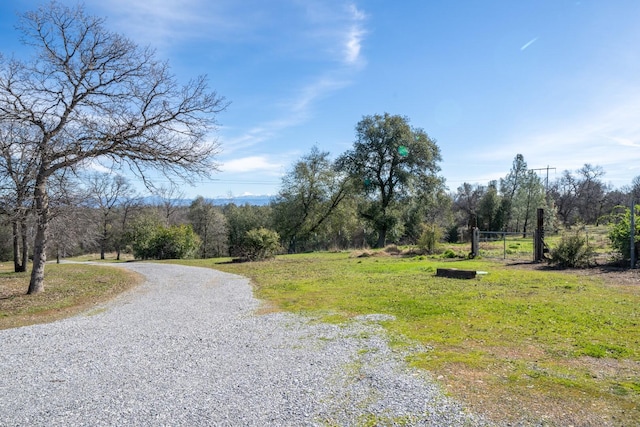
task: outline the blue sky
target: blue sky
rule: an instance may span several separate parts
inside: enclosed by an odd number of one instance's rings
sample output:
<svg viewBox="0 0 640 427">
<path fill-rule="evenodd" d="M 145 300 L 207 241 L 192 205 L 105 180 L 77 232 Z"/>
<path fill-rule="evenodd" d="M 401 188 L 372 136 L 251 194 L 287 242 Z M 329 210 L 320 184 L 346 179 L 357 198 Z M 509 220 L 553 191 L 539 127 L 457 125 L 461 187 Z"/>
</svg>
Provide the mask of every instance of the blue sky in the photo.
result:
<svg viewBox="0 0 640 427">
<path fill-rule="evenodd" d="M 84 0 L 88 12 L 106 17 L 108 26 L 141 44 L 156 47 L 159 57 L 169 61 L 176 76 L 183 81 L 200 74 L 207 74 L 212 88 L 232 102 L 226 111 L 217 116 L 220 125 L 216 137 L 221 144 L 220 171 L 194 187 L 183 186 L 186 197 L 277 193 L 283 173 L 314 145 L 336 156 L 350 148 L 355 138 L 354 127 L 363 115 L 388 112 L 409 117 L 413 126 L 423 128 L 438 144 L 442 152 L 441 172 L 452 192 L 465 181 L 482 184 L 506 175 L 516 154 L 522 153 L 530 168 L 554 167 L 549 176 L 552 180 L 565 169 L 574 170 L 586 163 L 602 166 L 606 172 L 604 180 L 617 188 L 631 183 L 633 177 L 640 174 L 640 24 L 640 2 L 633 0 L 403 1 L 265 0 Z M 17 42 L 15 13 L 35 8 L 40 2 L 27 0 L 0 3 L 0 51 L 6 54 L 23 49 Z"/>
</svg>

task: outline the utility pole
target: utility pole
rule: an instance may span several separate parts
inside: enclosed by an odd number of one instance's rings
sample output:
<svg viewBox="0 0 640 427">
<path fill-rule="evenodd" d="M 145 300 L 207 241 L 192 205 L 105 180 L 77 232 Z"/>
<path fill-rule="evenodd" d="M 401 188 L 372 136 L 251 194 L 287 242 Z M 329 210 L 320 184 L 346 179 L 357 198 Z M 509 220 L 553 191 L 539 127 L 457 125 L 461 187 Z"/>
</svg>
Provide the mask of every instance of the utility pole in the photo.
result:
<svg viewBox="0 0 640 427">
<path fill-rule="evenodd" d="M 532 169 L 530 170 L 537 171 L 542 171 L 546 170 L 545 190 L 546 193 L 548 193 L 549 177 L 549 170 L 551 170 L 555 171 L 556 169 L 555 167 L 551 167 L 547 166 L 546 168 L 542 168 Z"/>
</svg>

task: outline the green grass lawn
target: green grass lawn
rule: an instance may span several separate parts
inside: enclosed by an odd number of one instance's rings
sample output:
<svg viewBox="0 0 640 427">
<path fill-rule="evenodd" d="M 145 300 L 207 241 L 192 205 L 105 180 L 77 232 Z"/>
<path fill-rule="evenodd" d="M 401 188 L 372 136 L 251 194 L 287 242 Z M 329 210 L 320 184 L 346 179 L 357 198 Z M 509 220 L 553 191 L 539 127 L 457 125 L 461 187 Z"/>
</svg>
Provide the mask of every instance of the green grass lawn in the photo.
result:
<svg viewBox="0 0 640 427">
<path fill-rule="evenodd" d="M 250 277 L 256 285 L 257 296 L 280 309 L 313 316 L 325 321 L 340 322 L 358 314 L 381 313 L 394 315 L 397 320 L 384 323 L 393 345 L 404 346 L 420 342 L 427 350 L 409 356 L 411 365 L 431 371 L 449 392 L 475 409 L 501 420 L 545 420 L 553 425 L 634 425 L 640 423 L 640 290 L 638 284 L 622 285 L 581 274 L 510 266 L 483 260 L 464 260 L 452 261 L 419 257 L 376 256 L 359 258 L 345 252 L 282 256 L 273 261 L 237 264 L 214 260 L 194 260 L 185 263 L 209 267 Z M 488 271 L 474 280 L 459 280 L 434 277 L 438 266 Z"/>
</svg>

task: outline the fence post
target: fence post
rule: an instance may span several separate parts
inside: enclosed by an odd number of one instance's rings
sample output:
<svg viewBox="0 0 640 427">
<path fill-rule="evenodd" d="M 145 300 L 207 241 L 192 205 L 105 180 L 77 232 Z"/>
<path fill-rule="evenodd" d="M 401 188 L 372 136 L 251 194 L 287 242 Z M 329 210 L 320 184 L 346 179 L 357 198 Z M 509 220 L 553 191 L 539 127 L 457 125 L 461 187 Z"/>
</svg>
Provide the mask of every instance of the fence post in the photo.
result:
<svg viewBox="0 0 640 427">
<path fill-rule="evenodd" d="M 636 258 L 635 249 L 635 202 L 632 198 L 630 209 L 630 268 L 634 270 L 636 262 L 635 256 Z"/>
<path fill-rule="evenodd" d="M 504 230 L 502 234 L 503 240 L 503 259 L 507 260 L 506 259 L 506 233 Z"/>
<path fill-rule="evenodd" d="M 471 258 L 476 258 L 479 254 L 479 229 L 475 226 L 472 231 L 471 253 L 470 254 Z"/>
<path fill-rule="evenodd" d="M 537 208 L 537 227 L 534 234 L 534 262 L 541 262 L 544 258 L 544 208 Z"/>
</svg>

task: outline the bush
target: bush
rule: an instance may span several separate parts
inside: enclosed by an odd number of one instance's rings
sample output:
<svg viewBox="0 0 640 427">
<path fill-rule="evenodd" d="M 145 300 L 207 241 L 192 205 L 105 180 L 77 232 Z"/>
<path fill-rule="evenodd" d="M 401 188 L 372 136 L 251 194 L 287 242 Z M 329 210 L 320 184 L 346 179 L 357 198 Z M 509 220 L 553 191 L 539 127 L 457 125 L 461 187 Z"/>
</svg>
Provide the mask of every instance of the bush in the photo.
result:
<svg viewBox="0 0 640 427">
<path fill-rule="evenodd" d="M 152 257 L 158 259 L 179 259 L 192 257 L 198 249 L 200 245 L 200 240 L 197 234 L 195 233 L 190 225 L 179 225 L 181 226 L 159 227 L 153 237 L 150 245 L 152 249 Z"/>
<path fill-rule="evenodd" d="M 630 208 L 619 207 L 616 212 L 612 213 L 609 217 L 610 223 L 608 236 L 614 250 L 621 256 L 623 260 L 630 260 L 630 232 L 631 228 L 630 223 Z M 636 256 L 638 256 L 638 250 L 640 250 L 640 205 L 635 205 L 635 246 Z"/>
<path fill-rule="evenodd" d="M 423 230 L 418 240 L 417 244 L 420 249 L 425 253 L 432 254 L 436 251 L 441 239 L 443 234 L 441 228 L 436 224 L 423 224 L 422 228 Z"/>
<path fill-rule="evenodd" d="M 141 220 L 134 224 L 128 235 L 128 239 L 130 243 L 133 254 L 136 259 L 178 259 L 191 257 L 198 250 L 200 243 L 200 239 L 190 226 L 185 225 L 166 227 L 157 224 L 150 220 Z"/>
<path fill-rule="evenodd" d="M 594 251 L 588 244 L 586 235 L 578 229 L 573 233 L 564 234 L 561 238 L 557 246 L 550 251 L 550 256 L 549 263 L 556 265 L 562 268 L 579 268 L 589 266 L 594 255 Z"/>
<path fill-rule="evenodd" d="M 247 231 L 243 240 L 243 258 L 250 261 L 257 261 L 275 257 L 275 256 L 280 249 L 280 238 L 277 232 L 263 227 Z"/>
<path fill-rule="evenodd" d="M 442 255 L 443 258 L 452 259 L 457 257 L 456 253 L 451 249 L 447 249 Z"/>
<path fill-rule="evenodd" d="M 398 255 L 402 253 L 401 249 L 396 245 L 394 244 L 390 244 L 392 245 L 388 245 L 384 248 L 384 252 L 385 252 L 392 255 Z"/>
</svg>

